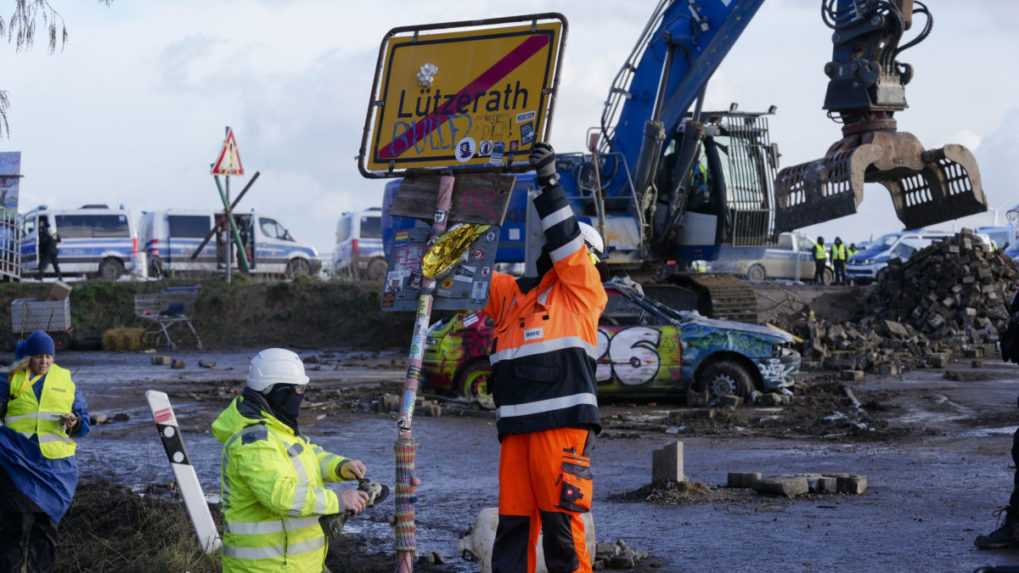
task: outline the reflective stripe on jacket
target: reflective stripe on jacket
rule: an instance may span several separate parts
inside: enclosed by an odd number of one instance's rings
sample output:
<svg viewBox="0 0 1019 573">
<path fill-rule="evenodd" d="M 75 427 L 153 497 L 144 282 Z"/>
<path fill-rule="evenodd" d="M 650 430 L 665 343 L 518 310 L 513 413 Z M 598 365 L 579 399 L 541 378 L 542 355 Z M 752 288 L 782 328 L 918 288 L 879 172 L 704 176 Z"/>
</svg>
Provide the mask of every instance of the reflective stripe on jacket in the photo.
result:
<svg viewBox="0 0 1019 573">
<path fill-rule="evenodd" d="M 223 571 L 252 573 L 285 572 L 319 572 L 323 570 L 327 551 L 327 541 L 318 520 L 319 516 L 339 513 L 340 505 L 336 494 L 324 486 L 325 482 L 343 481 L 338 472 L 344 457 L 327 452 L 298 434 L 245 396 L 235 399 L 213 424 L 213 433 L 224 445 L 221 463 L 221 486 L 225 524 L 223 555 Z"/>
<path fill-rule="evenodd" d="M 61 417 L 72 413 L 76 389 L 69 371 L 53 363 L 46 374 L 41 394 L 41 399 L 37 399 L 33 386 L 40 378 L 30 379 L 29 371 L 23 370 L 15 373 L 10 382 L 10 398 L 5 420 L 7 426 L 29 438 L 37 434 L 40 450 L 46 459 L 61 459 L 73 456 L 76 451 L 76 442 L 68 436 Z"/>
<path fill-rule="evenodd" d="M 833 244 L 831 248 L 831 256 L 833 261 L 846 261 L 848 257 L 847 254 L 847 247 L 843 244 Z"/>
<path fill-rule="evenodd" d="M 828 259 L 828 254 L 826 249 L 823 245 L 815 244 L 814 259 L 819 261 Z"/>
<path fill-rule="evenodd" d="M 494 320 L 494 350 L 490 356 L 493 375 L 493 394 L 497 408 L 497 428 L 500 436 L 565 427 L 590 427 L 600 431 L 596 392 L 595 367 L 599 317 L 608 300 L 597 270 L 591 260 L 573 212 L 557 185 L 546 190 L 533 200 L 539 215 L 553 265 L 537 286 L 523 293 L 514 277 L 500 273 L 494 273 L 484 314 Z"/>
</svg>

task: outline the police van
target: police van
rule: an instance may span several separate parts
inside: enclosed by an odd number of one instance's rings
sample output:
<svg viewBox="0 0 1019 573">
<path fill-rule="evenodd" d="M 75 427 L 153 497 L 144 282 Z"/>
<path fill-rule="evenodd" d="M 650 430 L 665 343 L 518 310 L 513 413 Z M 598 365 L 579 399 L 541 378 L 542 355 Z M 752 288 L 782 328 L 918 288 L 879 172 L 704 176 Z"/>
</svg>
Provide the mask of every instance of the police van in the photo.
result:
<svg viewBox="0 0 1019 573">
<path fill-rule="evenodd" d="M 77 209 L 55 210 L 42 206 L 22 215 L 20 248 L 22 276 L 29 277 L 37 276 L 40 258 L 38 232 L 41 220 L 46 220 L 51 233 L 58 239 L 58 262 L 62 274 L 93 276 L 108 280 L 116 280 L 126 274 L 135 272 L 138 255 L 138 239 L 128 211 L 123 208 L 113 209 L 104 204 L 93 204 Z M 56 276 L 52 265 L 47 265 L 46 276 Z"/>
<path fill-rule="evenodd" d="M 382 229 L 382 210 L 378 206 L 361 211 L 342 213 L 338 220 L 335 234 L 336 240 L 333 262 L 333 273 L 342 274 L 376 280 L 383 278 L 387 267 L 383 248 Z"/>
<path fill-rule="evenodd" d="M 197 257 L 191 257 L 218 222 L 225 223 L 224 214 L 205 211 L 177 210 L 143 212 L 139 222 L 140 236 L 149 264 L 149 276 L 158 277 L 173 274 L 187 275 L 213 273 L 225 269 L 226 253 L 225 237 L 219 242 L 215 236 L 203 246 Z M 286 228 L 275 219 L 253 212 L 233 214 L 253 274 L 296 276 L 318 273 L 321 267 L 316 250 L 309 245 L 298 243 Z M 240 268 L 235 258 L 233 268 Z"/>
</svg>

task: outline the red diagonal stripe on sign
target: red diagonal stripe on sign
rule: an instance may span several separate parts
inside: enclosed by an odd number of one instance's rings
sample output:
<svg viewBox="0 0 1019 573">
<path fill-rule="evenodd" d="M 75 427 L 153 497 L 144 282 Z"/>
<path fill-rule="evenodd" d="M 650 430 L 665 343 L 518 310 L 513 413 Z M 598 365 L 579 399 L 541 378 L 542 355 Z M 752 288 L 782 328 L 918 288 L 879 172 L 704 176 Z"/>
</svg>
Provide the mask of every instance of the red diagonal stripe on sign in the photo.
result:
<svg viewBox="0 0 1019 573">
<path fill-rule="evenodd" d="M 378 151 L 380 158 L 384 160 L 397 158 L 416 142 L 422 140 L 449 120 L 451 112 L 455 111 L 457 101 L 462 95 L 483 93 L 547 45 L 549 41 L 548 35 L 543 34 L 529 37 L 457 93 L 448 102 L 432 113 L 415 123 L 413 127 Z"/>
</svg>

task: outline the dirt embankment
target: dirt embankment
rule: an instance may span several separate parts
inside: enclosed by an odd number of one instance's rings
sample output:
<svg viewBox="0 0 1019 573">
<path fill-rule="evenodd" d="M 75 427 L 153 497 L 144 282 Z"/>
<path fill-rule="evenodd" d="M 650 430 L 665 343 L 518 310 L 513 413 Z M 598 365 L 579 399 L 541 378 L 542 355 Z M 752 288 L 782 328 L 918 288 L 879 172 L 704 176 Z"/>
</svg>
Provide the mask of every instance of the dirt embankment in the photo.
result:
<svg viewBox="0 0 1019 573">
<path fill-rule="evenodd" d="M 211 573 L 220 571 L 218 555 L 210 557 L 202 553 L 182 503 L 157 496 L 140 496 L 123 487 L 101 481 L 80 483 L 73 506 L 60 525 L 56 573 Z M 363 537 L 343 534 L 330 540 L 327 566 L 333 571 L 356 571 L 364 573 L 391 573 L 395 563 L 395 556 Z M 421 558 L 414 570 L 430 573 L 449 572 L 449 568 L 429 563 L 426 558 Z M 213 514 L 222 531 L 222 518 L 215 506 Z"/>
<path fill-rule="evenodd" d="M 223 349 L 260 346 L 377 348 L 408 345 L 412 326 L 412 316 L 407 313 L 384 313 L 379 310 L 378 285 L 335 281 L 301 280 L 290 282 L 254 282 L 241 279 L 229 285 L 218 279 L 201 281 L 201 290 L 191 317 L 206 348 Z M 141 293 L 154 293 L 167 286 L 195 284 L 196 281 L 172 281 L 141 283 L 90 281 L 74 284 L 70 299 L 73 326 L 72 345 L 82 348 L 95 348 L 99 346 L 103 332 L 111 328 L 145 326 L 134 314 L 134 295 Z M 0 324 L 6 325 L 0 333 L 0 344 L 12 349 L 18 336 L 10 332 L 10 303 L 15 298 L 42 298 L 48 289 L 47 285 L 23 283 L 0 285 Z M 194 344 L 189 332 L 174 329 L 176 340 L 184 346 Z"/>
</svg>

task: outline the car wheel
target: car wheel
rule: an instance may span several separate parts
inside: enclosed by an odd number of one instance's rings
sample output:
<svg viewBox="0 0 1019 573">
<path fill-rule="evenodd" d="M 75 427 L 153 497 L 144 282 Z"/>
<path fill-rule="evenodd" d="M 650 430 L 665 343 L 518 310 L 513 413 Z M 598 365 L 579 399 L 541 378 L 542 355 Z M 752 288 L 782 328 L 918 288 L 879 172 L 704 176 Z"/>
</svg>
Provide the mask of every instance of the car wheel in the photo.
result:
<svg viewBox="0 0 1019 573">
<path fill-rule="evenodd" d="M 491 366 L 488 360 L 474 360 L 462 369 L 458 375 L 455 387 L 459 389 L 462 396 L 478 403 L 483 409 L 490 410 L 495 408 L 494 399 L 489 390 L 488 385 L 491 375 Z"/>
<path fill-rule="evenodd" d="M 752 282 L 764 282 L 767 278 L 767 274 L 766 270 L 762 265 L 758 264 L 754 264 L 748 269 L 747 274 L 747 279 Z"/>
<path fill-rule="evenodd" d="M 104 280 L 115 281 L 124 274 L 125 269 L 123 264 L 120 260 L 113 258 L 106 258 L 99 264 L 99 277 Z"/>
<path fill-rule="evenodd" d="M 292 279 L 310 275 L 310 266 L 307 260 L 298 258 L 292 260 L 288 263 L 286 272 L 287 278 Z"/>
<path fill-rule="evenodd" d="M 697 385 L 700 390 L 707 389 L 712 400 L 724 395 L 735 395 L 745 399 L 749 398 L 755 387 L 753 376 L 744 365 L 732 360 L 723 359 L 709 365 L 698 375 Z"/>
<path fill-rule="evenodd" d="M 376 281 L 381 280 L 384 278 L 387 268 L 387 264 L 385 260 L 380 258 L 376 258 L 371 261 L 368 266 L 365 273 L 365 277 L 367 280 Z"/>
</svg>

